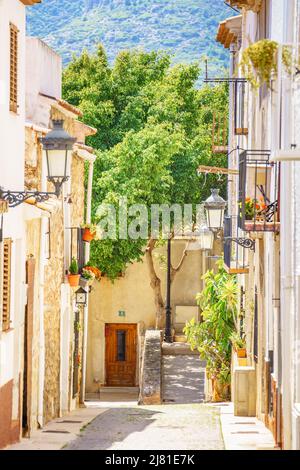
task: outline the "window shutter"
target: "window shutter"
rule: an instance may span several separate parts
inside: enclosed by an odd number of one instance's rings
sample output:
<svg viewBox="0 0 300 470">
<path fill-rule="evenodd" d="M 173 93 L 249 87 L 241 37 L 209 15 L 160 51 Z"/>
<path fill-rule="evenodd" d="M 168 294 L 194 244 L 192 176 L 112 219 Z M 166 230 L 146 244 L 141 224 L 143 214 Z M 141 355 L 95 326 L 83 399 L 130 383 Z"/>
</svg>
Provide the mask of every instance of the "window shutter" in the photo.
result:
<svg viewBox="0 0 300 470">
<path fill-rule="evenodd" d="M 18 35 L 19 31 L 16 26 L 10 23 L 10 111 L 17 113 L 18 107 Z"/>
<path fill-rule="evenodd" d="M 4 245 L 3 254 L 3 279 L 2 302 L 2 309 L 3 307 L 2 316 L 2 330 L 6 330 L 10 328 L 10 308 L 11 286 L 11 243 L 12 243 L 10 239 L 5 239 L 3 245 Z"/>
</svg>

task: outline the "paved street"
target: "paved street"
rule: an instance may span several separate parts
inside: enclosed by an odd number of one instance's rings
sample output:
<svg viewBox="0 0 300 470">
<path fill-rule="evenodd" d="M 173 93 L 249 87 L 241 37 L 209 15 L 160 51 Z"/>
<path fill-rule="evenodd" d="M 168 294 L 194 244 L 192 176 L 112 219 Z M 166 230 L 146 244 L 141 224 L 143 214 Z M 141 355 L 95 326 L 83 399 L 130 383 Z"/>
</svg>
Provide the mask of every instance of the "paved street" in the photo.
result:
<svg viewBox="0 0 300 470">
<path fill-rule="evenodd" d="M 144 407 L 134 405 L 130 406 L 112 407 L 94 419 L 83 431 L 80 436 L 69 444 L 65 449 L 74 450 L 162 450 L 224 449 L 221 432 L 219 412 L 217 408 L 202 404 L 176 405 L 168 405 Z"/>
</svg>

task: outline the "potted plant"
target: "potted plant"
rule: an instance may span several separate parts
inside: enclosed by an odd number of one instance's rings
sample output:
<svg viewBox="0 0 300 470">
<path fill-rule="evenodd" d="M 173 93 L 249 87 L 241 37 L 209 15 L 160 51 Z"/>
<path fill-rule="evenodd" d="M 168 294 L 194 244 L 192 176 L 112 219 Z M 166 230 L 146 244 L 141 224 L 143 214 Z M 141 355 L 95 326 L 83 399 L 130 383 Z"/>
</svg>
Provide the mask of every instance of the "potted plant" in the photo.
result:
<svg viewBox="0 0 300 470">
<path fill-rule="evenodd" d="M 230 340 L 235 351 L 236 351 L 238 359 L 239 358 L 246 358 L 247 356 L 246 345 L 246 341 L 244 336 L 239 336 L 241 335 L 237 332 L 235 332 L 230 336 Z"/>
<path fill-rule="evenodd" d="M 89 270 L 90 269 L 83 268 L 81 275 L 79 285 L 84 288 L 92 285 L 96 277 L 93 271 Z"/>
<path fill-rule="evenodd" d="M 97 231 L 97 226 L 94 224 L 85 224 L 80 227 L 83 229 L 82 240 L 88 243 L 89 243 L 93 240 L 96 239 Z"/>
<path fill-rule="evenodd" d="M 78 287 L 79 285 L 80 274 L 77 272 L 79 271 L 78 266 L 77 260 L 73 257 L 69 268 L 68 281 L 71 287 Z"/>
</svg>

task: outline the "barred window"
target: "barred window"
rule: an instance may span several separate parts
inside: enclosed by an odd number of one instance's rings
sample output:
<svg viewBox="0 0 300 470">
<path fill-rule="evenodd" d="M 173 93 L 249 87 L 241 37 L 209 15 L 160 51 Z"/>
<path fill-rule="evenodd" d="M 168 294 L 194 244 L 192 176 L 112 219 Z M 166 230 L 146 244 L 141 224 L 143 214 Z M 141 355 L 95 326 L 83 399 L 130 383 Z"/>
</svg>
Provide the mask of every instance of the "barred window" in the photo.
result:
<svg viewBox="0 0 300 470">
<path fill-rule="evenodd" d="M 10 23 L 10 111 L 17 113 L 18 107 L 18 35 L 19 31 L 16 26 Z"/>
<path fill-rule="evenodd" d="M 5 239 L 3 243 L 3 275 L 2 298 L 2 330 L 4 331 L 10 329 L 10 309 L 11 287 L 11 243 L 12 243 L 10 239 Z"/>
</svg>

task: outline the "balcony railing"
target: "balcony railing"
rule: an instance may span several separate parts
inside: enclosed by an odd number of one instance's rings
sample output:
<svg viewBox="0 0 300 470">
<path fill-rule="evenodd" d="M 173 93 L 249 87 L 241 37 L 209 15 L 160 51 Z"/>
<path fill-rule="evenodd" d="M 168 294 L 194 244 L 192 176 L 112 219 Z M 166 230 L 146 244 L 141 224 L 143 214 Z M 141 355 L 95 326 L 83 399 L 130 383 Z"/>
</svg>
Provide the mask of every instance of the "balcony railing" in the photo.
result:
<svg viewBox="0 0 300 470">
<path fill-rule="evenodd" d="M 70 262 L 74 257 L 77 261 L 78 265 L 79 273 L 81 273 L 83 268 L 85 265 L 85 244 L 82 239 L 83 230 L 79 227 L 70 227 L 69 229 L 71 233 L 70 242 Z"/>
<path fill-rule="evenodd" d="M 279 164 L 270 161 L 270 151 L 266 150 L 248 150 L 241 153 L 239 159 L 239 174 L 238 227 L 247 232 L 255 231 L 258 232 L 278 232 L 280 228 L 279 195 Z"/>
<path fill-rule="evenodd" d="M 237 217 L 225 216 L 224 223 L 224 262 L 226 270 L 230 274 L 245 274 L 249 273 L 248 252 L 248 248 L 254 249 L 254 242 L 249 238 L 241 238 L 238 236 Z M 236 237 L 233 237 L 233 233 L 236 233 Z"/>
</svg>

